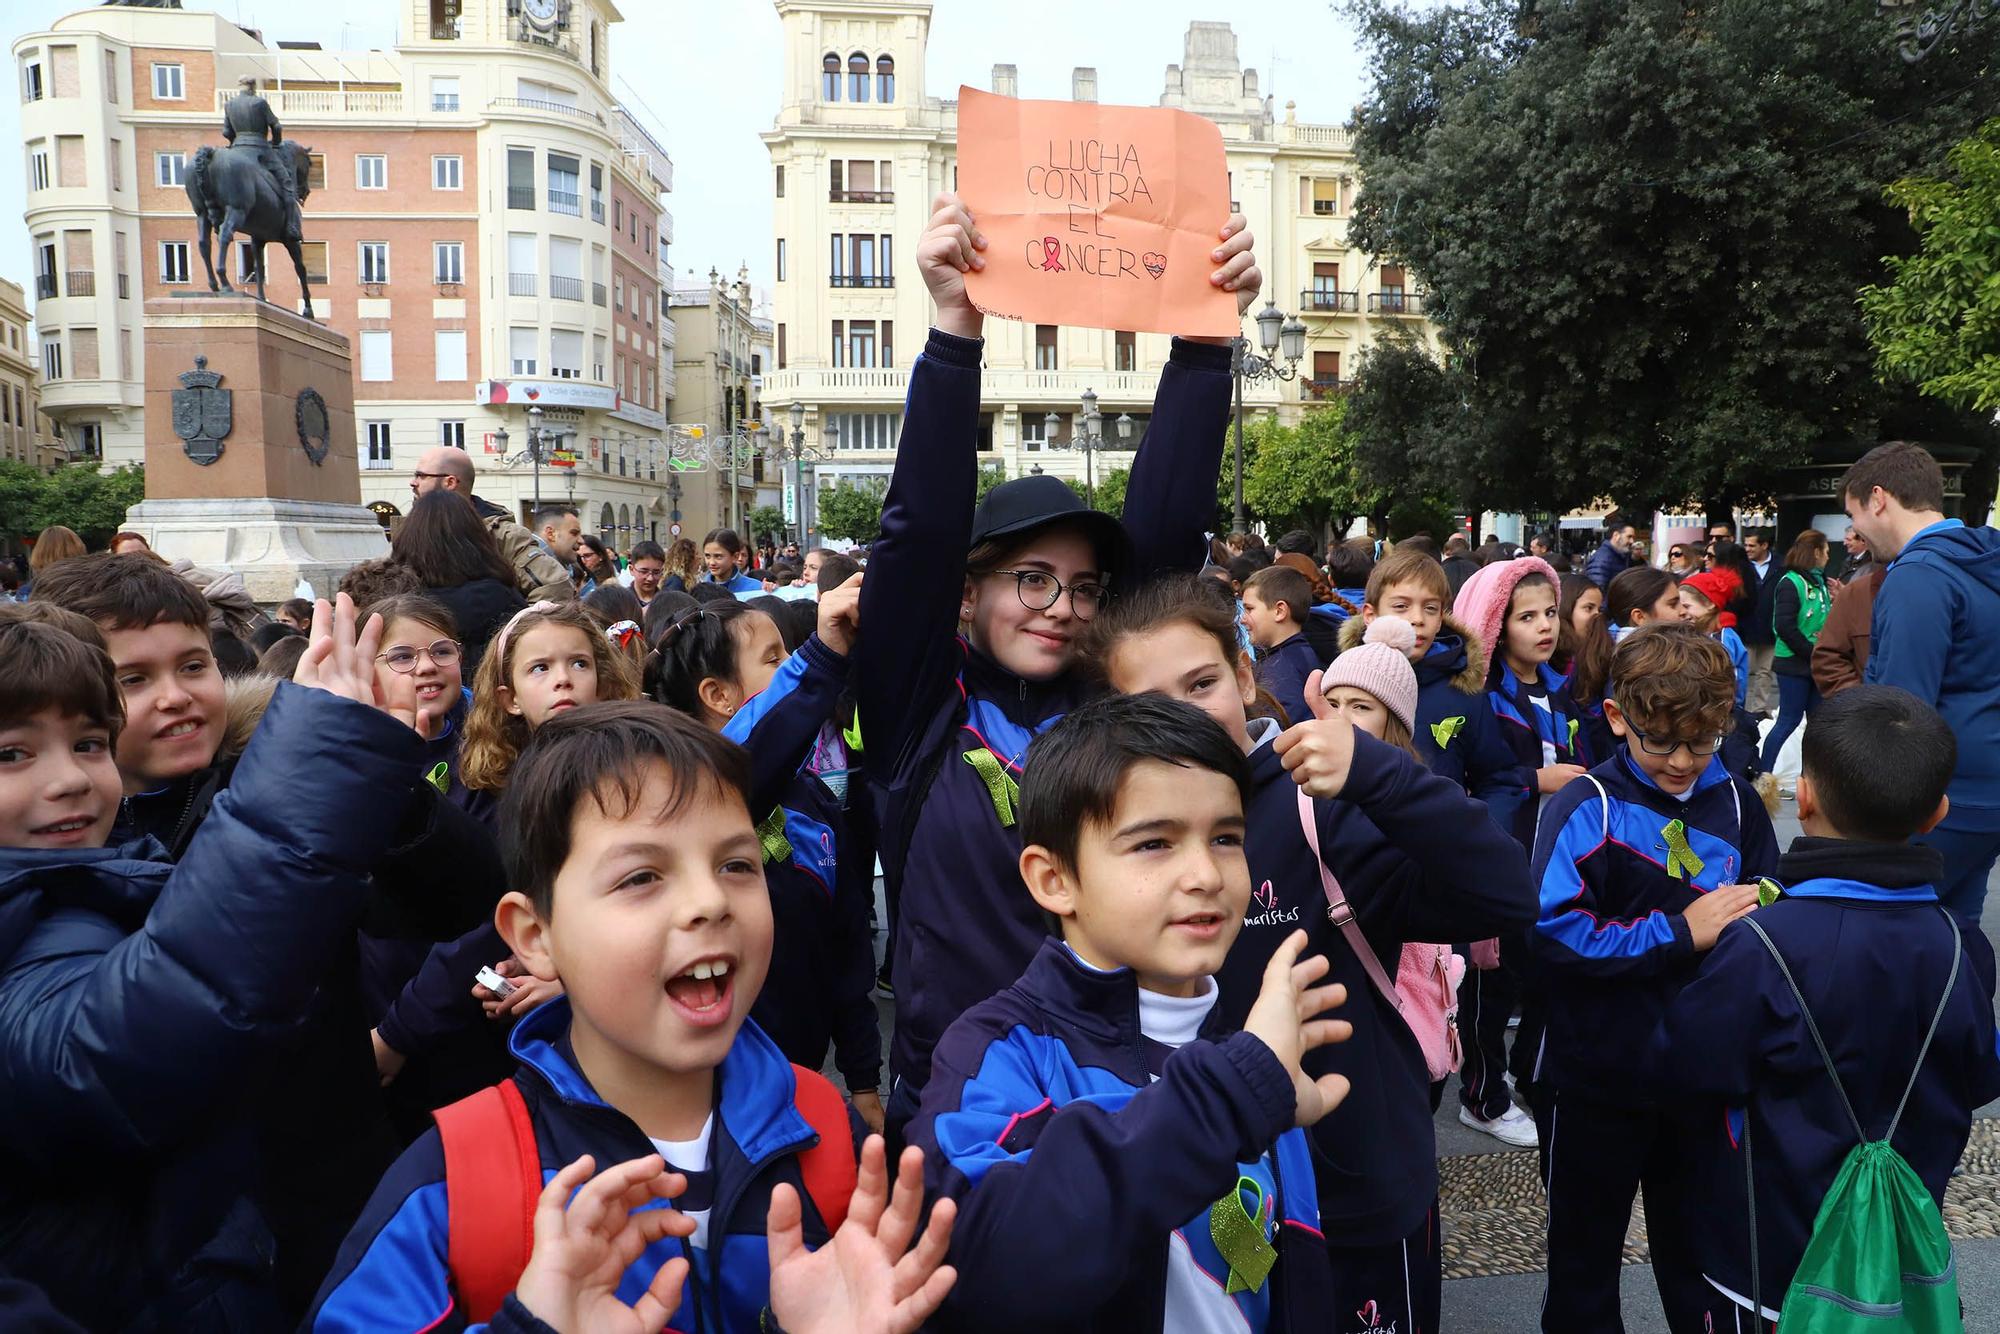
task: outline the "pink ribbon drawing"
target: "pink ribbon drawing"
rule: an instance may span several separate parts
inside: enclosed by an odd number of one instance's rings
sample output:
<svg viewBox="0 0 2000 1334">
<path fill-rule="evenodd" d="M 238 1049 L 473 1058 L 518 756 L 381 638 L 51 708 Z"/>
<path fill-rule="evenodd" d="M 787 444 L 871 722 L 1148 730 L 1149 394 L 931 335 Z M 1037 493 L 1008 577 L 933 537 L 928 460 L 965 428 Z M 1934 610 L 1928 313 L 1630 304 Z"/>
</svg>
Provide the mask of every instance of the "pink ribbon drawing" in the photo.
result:
<svg viewBox="0 0 2000 1334">
<path fill-rule="evenodd" d="M 1060 260 L 1060 248 L 1057 238 L 1052 236 L 1043 238 L 1042 244 L 1044 255 L 1042 267 L 1043 271 L 1063 271 L 1064 267 Z"/>
</svg>

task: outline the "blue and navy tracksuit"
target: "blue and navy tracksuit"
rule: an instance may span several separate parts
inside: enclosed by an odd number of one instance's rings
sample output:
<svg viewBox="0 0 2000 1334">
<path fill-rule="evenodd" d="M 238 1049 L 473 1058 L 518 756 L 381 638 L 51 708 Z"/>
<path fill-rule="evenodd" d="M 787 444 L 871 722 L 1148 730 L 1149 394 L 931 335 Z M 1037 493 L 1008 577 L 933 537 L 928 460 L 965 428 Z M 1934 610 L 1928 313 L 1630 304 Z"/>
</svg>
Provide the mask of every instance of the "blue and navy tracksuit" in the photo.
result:
<svg viewBox="0 0 2000 1334">
<path fill-rule="evenodd" d="M 766 1223 L 771 1188 L 783 1181 L 800 1190 L 808 1245 L 824 1244 L 828 1232 L 801 1180 L 796 1156 L 817 1143 L 816 1133 L 795 1108 L 795 1076 L 790 1064 L 753 1022 L 746 1021 L 715 1074 L 716 1100 L 709 1154 L 712 1191 L 706 1249 L 670 1236 L 653 1244 L 627 1269 L 617 1293 L 627 1304 L 637 1300 L 662 1264 L 681 1255 L 690 1259 L 690 1274 L 668 1329 L 704 1334 L 754 1334 L 770 1297 Z M 445 1334 L 468 1328 L 449 1285 L 447 1252 L 449 1225 L 443 1151 L 435 1128 L 410 1147 L 381 1181 L 320 1290 L 308 1326 L 315 1331 L 404 1331 Z M 601 1100 L 569 1051 L 570 1003 L 561 997 L 536 1008 L 516 1025 L 509 1044 L 521 1064 L 514 1077 L 533 1122 L 544 1182 L 587 1152 L 601 1168 L 658 1152 L 652 1141 L 625 1113 Z M 517 1302 L 508 1309 L 519 1324 Z"/>
<path fill-rule="evenodd" d="M 1735 679 L 1735 693 L 1732 714 L 1734 726 L 1725 739 L 1721 756 L 1731 775 L 1754 777 L 1760 770 L 1759 754 L 1759 718 L 1747 711 L 1746 704 L 1750 662 L 1748 649 L 1734 627 L 1721 626 L 1714 634 L 1729 656 Z"/>
<path fill-rule="evenodd" d="M 1783 955 L 1834 1061 L 1854 1114 L 1871 1138 L 1885 1134 L 1912 1075 L 1916 1054 L 1943 997 L 1956 929 L 1964 950 L 1953 990 L 1891 1142 L 1939 1202 L 1967 1141 L 1974 1109 L 2000 1096 L 2000 1058 L 1995 1049 L 1993 948 L 1978 928 L 1961 928 L 1939 907 L 1934 887 L 1943 863 L 1929 848 L 1801 837 L 1778 863 L 1785 897 L 1753 915 Z M 1750 928 L 1733 923 L 1669 1007 L 1659 1037 L 1661 1090 L 1689 1104 L 1693 1173 L 1703 1205 L 1695 1252 L 1710 1286 L 1747 1299 L 1751 1288 L 1743 1131 L 1747 1108 L 1756 1193 L 1760 1297 L 1773 1318 L 1809 1239 L 1821 1200 L 1858 1139 L 1779 966 Z M 1716 1292 L 1715 1328 L 1732 1312 L 1727 1298 Z"/>
<path fill-rule="evenodd" d="M 1306 683 L 1311 674 L 1326 666 L 1303 631 L 1262 652 L 1257 662 L 1256 673 L 1259 684 L 1268 691 L 1283 709 L 1288 723 L 1307 721 L 1313 716 L 1305 700 Z"/>
<path fill-rule="evenodd" d="M 1011 794 L 1029 741 L 1073 706 L 1083 688 L 1068 675 L 1032 682 L 1011 674 L 955 636 L 976 494 L 981 341 L 934 331 L 911 373 L 902 440 L 861 596 L 861 619 L 871 628 L 855 648 L 853 678 L 885 873 L 897 907 L 893 967 L 899 1008 L 892 1053 L 891 1131 L 909 1116 L 928 1073 L 931 1049 L 954 1018 L 1017 979 L 1047 934 L 1040 912 L 1020 881 Z M 1125 515 L 1134 549 L 1134 572 L 1200 568 L 1231 398 L 1228 348 L 1175 340 L 1128 486 Z"/>
<path fill-rule="evenodd" d="M 774 936 L 770 969 L 751 1016 L 792 1062 L 817 1071 L 832 1044 L 837 1067 L 851 1091 L 876 1091 L 880 1082 L 880 1032 L 873 1002 L 874 966 L 870 928 L 873 859 L 865 839 L 851 837 L 861 817 L 847 802 L 854 769 L 833 719 L 846 683 L 847 661 L 814 634 L 782 665 L 766 689 L 746 702 L 722 729 L 724 736 L 745 746 L 752 760 L 751 810 L 766 813 L 758 831 L 765 844 L 764 870 L 773 908 Z"/>
<path fill-rule="evenodd" d="M 1352 1086 L 1346 1100 L 1309 1131 L 1319 1194 L 1320 1224 L 1334 1256 L 1335 1310 L 1356 1310 L 1373 1300 L 1387 1323 L 1406 1308 L 1405 1263 L 1416 1317 L 1404 1316 L 1398 1328 L 1436 1329 L 1438 1264 L 1436 1151 L 1425 1057 L 1401 1015 L 1380 995 L 1341 932 L 1330 921 L 1317 863 L 1303 834 L 1297 788 L 1270 744 L 1277 727 L 1254 720 L 1246 844 L 1253 896 L 1242 929 L 1218 974 L 1224 1026 L 1239 1027 L 1254 1002 L 1268 958 L 1293 930 L 1309 931 L 1307 953 L 1327 956 L 1330 981 L 1347 986 L 1351 1039 L 1305 1054 L 1309 1075 L 1346 1074 Z M 1404 943 L 1482 937 L 1532 922 L 1535 902 L 1522 851 L 1457 784 L 1430 773 L 1406 752 L 1357 732 L 1350 775 L 1340 799 L 1313 802 L 1322 851 L 1385 971 L 1394 978 Z"/>
<path fill-rule="evenodd" d="M 958 1279 L 932 1326 L 942 1330 L 1158 1332 L 1171 1309 L 1186 1312 L 1188 1287 L 1224 1288 L 1231 1273 L 1210 1232 L 1210 1209 L 1240 1200 L 1278 1257 L 1265 1283 L 1223 1298 L 1205 1293 L 1207 1308 L 1233 1327 L 1252 1331 L 1323 1330 L 1329 1297 L 1310 1153 L 1298 1129 L 1292 1081 L 1270 1048 L 1246 1033 L 1229 1034 L 1218 1007 L 1210 1008 L 1195 1040 L 1173 1047 L 1143 1030 L 1141 993 L 1131 969 L 1104 971 L 1083 963 L 1064 943 L 1046 938 L 1024 975 L 953 1022 L 933 1052 L 933 1070 L 908 1139 L 924 1149 L 927 1193 L 958 1200 L 950 1257 Z"/>
<path fill-rule="evenodd" d="M 1775 873 L 1778 856 L 1771 820 L 1754 792 L 1713 756 L 1683 801 L 1663 791 L 1621 750 L 1552 797 L 1543 811 L 1534 858 L 1541 913 L 1528 941 L 1548 997 L 1548 1022 L 1533 1073 L 1543 1088 L 1536 1110 L 1549 1203 L 1548 1280 L 1544 1330 L 1619 1330 L 1618 1256 L 1635 1191 L 1644 1184 L 1655 1275 L 1674 1328 L 1696 1327 L 1707 1289 L 1691 1256 L 1686 1208 L 1686 1146 L 1667 1120 L 1639 1063 L 1665 1010 L 1699 965 L 1683 912 L 1701 894 Z"/>
</svg>

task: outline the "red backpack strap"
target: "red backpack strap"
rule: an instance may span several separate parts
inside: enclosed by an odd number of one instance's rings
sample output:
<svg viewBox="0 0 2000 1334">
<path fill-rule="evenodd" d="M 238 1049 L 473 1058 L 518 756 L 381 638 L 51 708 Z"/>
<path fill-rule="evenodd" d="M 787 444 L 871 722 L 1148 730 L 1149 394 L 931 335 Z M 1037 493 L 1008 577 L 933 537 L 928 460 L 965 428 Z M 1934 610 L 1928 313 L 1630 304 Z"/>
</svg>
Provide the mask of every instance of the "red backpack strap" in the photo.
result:
<svg viewBox="0 0 2000 1334">
<path fill-rule="evenodd" d="M 540 1159 L 532 1122 L 518 1086 L 511 1078 L 434 1112 L 444 1156 L 448 1225 L 449 1282 L 468 1324 L 489 1321 L 513 1290 L 532 1253 L 534 1212 L 543 1186 Z"/>
<path fill-rule="evenodd" d="M 804 1187 L 830 1233 L 837 1232 L 844 1221 L 858 1177 L 858 1166 L 848 1108 L 839 1091 L 819 1073 L 794 1064 L 796 1109 L 818 1135 L 818 1143 L 797 1155 Z"/>
</svg>

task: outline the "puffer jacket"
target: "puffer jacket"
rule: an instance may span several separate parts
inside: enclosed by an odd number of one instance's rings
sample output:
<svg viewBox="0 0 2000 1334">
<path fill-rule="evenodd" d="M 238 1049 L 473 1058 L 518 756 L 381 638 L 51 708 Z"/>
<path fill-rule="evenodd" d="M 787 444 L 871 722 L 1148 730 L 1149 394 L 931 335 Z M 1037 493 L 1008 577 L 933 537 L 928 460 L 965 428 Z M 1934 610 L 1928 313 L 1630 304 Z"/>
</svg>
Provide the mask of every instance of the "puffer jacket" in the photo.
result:
<svg viewBox="0 0 2000 1334">
<path fill-rule="evenodd" d="M 262 1080 L 309 1020 L 316 991 L 351 943 L 372 866 L 390 849 L 421 746 L 414 732 L 382 713 L 322 691 L 281 684 L 254 739 L 177 866 L 154 839 L 94 850 L 0 850 L 0 1131 L 0 1250 L 10 1271 L 41 1286 L 59 1309 L 91 1328 L 182 1330 L 275 1328 L 274 1250 L 258 1199 L 268 1185 L 252 1112 L 265 1102 Z M 291 1105 L 289 1115 L 310 1118 L 317 1108 Z"/>
<path fill-rule="evenodd" d="M 468 498 L 515 573 L 518 591 L 531 602 L 540 600 L 567 601 L 576 597 L 574 585 L 568 573 L 536 538 L 533 532 L 515 520 L 506 509 L 473 495 Z"/>
</svg>

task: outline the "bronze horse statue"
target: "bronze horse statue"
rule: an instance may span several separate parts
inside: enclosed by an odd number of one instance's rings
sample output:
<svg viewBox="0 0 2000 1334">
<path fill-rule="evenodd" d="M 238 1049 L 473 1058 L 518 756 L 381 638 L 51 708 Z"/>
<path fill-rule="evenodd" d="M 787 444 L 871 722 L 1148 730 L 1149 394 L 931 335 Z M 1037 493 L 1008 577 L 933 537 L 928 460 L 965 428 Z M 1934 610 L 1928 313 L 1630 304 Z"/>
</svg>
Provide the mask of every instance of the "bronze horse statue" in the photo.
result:
<svg viewBox="0 0 2000 1334">
<path fill-rule="evenodd" d="M 306 318 L 314 318 L 300 237 L 290 234 L 285 206 L 276 181 L 247 146 L 216 151 L 211 145 L 197 149 L 184 187 L 199 224 L 199 248 L 212 291 L 235 291 L 227 277 L 229 249 L 239 230 L 249 236 L 257 298 L 266 301 L 264 247 L 274 240 L 283 244 L 291 256 L 299 279 Z M 303 200 L 309 193 L 310 149 L 288 138 L 279 149 L 290 166 L 298 199 Z M 218 275 L 210 243 L 218 235 L 223 267 Z"/>
</svg>

